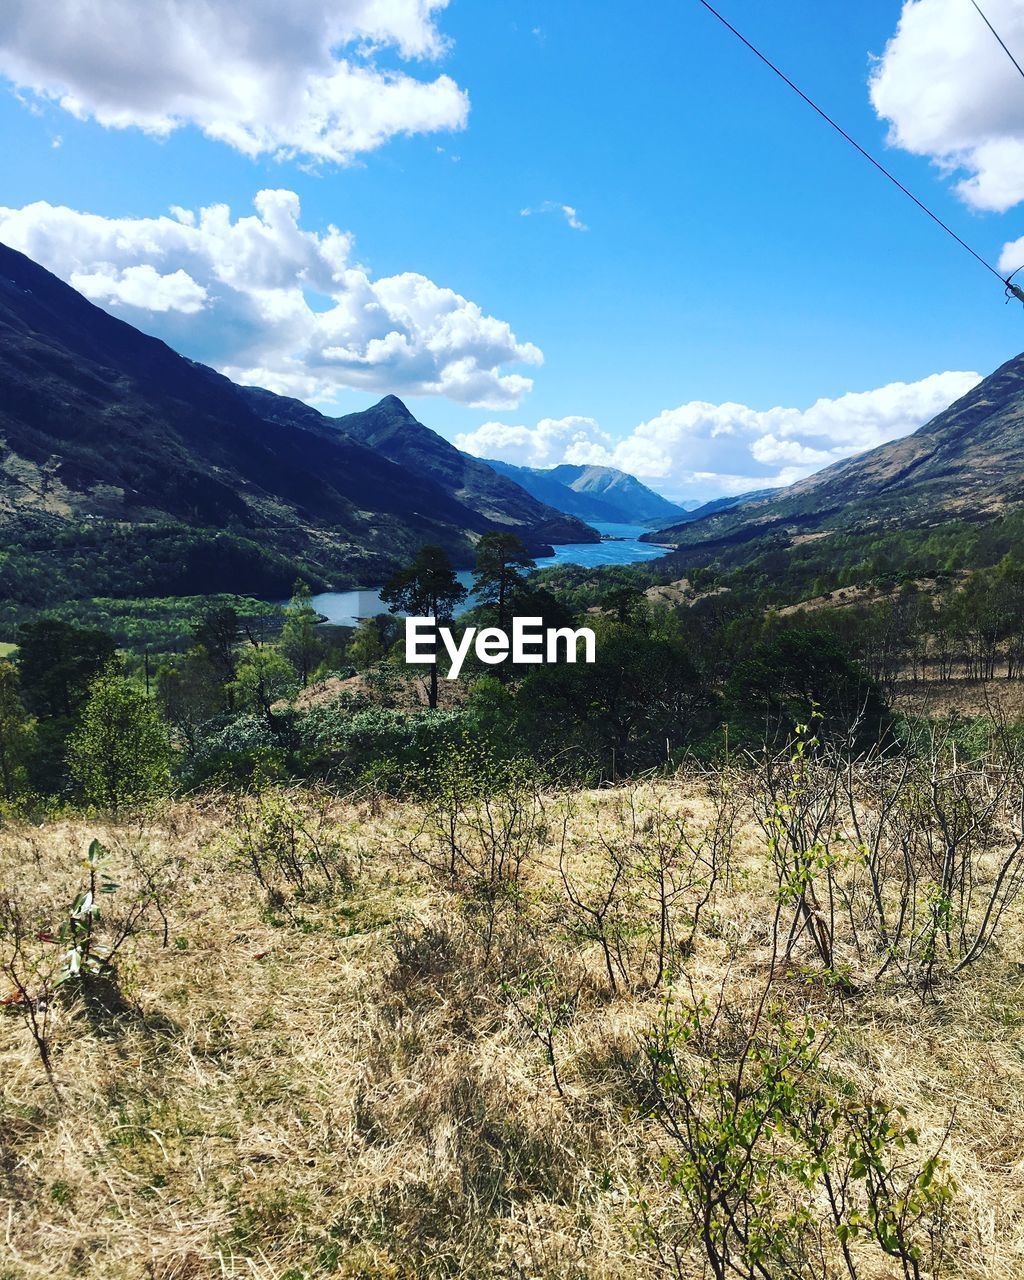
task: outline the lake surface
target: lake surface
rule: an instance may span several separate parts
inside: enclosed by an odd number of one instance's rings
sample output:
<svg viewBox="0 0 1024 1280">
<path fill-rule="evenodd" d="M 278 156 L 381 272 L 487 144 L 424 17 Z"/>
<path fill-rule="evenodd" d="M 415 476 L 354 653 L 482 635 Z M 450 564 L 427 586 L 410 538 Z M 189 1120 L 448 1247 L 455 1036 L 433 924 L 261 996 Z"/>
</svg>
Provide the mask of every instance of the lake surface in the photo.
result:
<svg viewBox="0 0 1024 1280">
<path fill-rule="evenodd" d="M 555 547 L 555 555 L 537 560 L 539 569 L 569 564 L 588 567 L 635 563 L 655 559 L 665 554 L 666 549 L 638 541 L 640 535 L 649 531 L 645 526 L 595 523 L 592 527 L 610 539 L 599 543 L 568 544 Z M 371 617 L 388 610 L 379 595 L 379 587 L 352 591 L 321 593 L 312 597 L 312 606 L 331 622 L 338 625 L 354 625 L 361 617 Z M 462 585 L 471 586 L 472 574 L 470 570 L 460 570 L 457 575 Z M 473 602 L 470 598 L 464 607 L 471 607 Z"/>
</svg>

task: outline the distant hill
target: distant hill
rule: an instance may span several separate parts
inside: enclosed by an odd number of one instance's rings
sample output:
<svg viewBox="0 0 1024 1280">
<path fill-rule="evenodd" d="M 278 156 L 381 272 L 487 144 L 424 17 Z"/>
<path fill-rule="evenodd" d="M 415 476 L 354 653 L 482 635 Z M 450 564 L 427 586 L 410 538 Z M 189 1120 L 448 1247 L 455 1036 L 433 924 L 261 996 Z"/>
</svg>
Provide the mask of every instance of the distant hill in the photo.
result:
<svg viewBox="0 0 1024 1280">
<path fill-rule="evenodd" d="M 769 535 L 791 539 L 812 533 L 928 527 L 950 521 L 987 522 L 1024 502 L 1024 354 L 1009 361 L 946 410 L 912 434 L 833 465 L 789 487 L 724 510 L 644 536 L 652 541 L 707 551 L 752 542 Z"/>
<path fill-rule="evenodd" d="M 779 491 L 775 489 L 761 489 L 740 494 L 718 498 L 686 509 L 681 519 L 677 519 L 672 525 L 665 526 L 658 530 L 656 535 L 641 535 L 641 541 L 661 542 L 660 532 L 671 533 L 682 526 L 710 515 L 735 508 L 747 503 L 769 497 Z"/>
<path fill-rule="evenodd" d="M 574 516 L 537 498 L 507 474 L 501 474 L 489 464 L 462 452 L 437 433 L 420 423 L 397 396 L 389 395 L 368 410 L 331 420 L 339 429 L 411 471 L 430 478 L 460 502 L 473 509 L 495 525 L 514 530 L 532 545 L 545 542 L 570 543 L 599 541 L 599 535 Z"/>
<path fill-rule="evenodd" d="M 221 591 L 284 595 L 299 572 L 313 585 L 343 587 L 373 583 L 427 540 L 441 543 L 461 564 L 471 563 L 473 537 L 492 528 L 516 527 L 538 551 L 560 532 L 573 541 L 596 535 L 542 507 L 524 491 L 514 512 L 515 485 L 503 477 L 493 480 L 509 491 L 508 505 L 461 500 L 426 469 L 405 467 L 339 429 L 338 424 L 300 402 L 239 386 L 103 311 L 22 254 L 0 245 L 0 599 L 38 606 L 75 595 L 174 595 Z"/>
<path fill-rule="evenodd" d="M 562 464 L 550 469 L 521 467 L 495 460 L 488 460 L 487 465 L 509 477 L 545 503 L 586 520 L 615 523 L 648 524 L 678 519 L 685 514 L 685 508 L 664 498 L 627 473 L 609 467 Z"/>
</svg>

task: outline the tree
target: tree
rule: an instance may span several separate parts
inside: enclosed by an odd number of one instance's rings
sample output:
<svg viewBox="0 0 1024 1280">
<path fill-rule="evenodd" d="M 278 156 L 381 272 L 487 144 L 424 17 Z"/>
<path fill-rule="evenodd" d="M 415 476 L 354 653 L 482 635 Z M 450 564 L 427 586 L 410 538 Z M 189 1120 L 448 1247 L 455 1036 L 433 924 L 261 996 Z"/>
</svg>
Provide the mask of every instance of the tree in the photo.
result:
<svg viewBox="0 0 1024 1280">
<path fill-rule="evenodd" d="M 522 684 L 517 701 L 522 731 L 535 748 L 553 754 L 569 749 L 576 755 L 589 756 L 592 764 L 613 778 L 628 770 L 651 766 L 665 760 L 666 751 L 686 744 L 707 729 L 715 699 L 679 634 L 652 632 L 650 625 L 624 624 L 604 615 L 591 619 L 597 636 L 596 662 L 588 665 L 547 665 L 537 668 Z"/>
<path fill-rule="evenodd" d="M 790 737 L 796 725 L 814 720 L 821 735 L 846 740 L 856 747 L 866 747 L 884 737 L 890 718 L 878 685 L 850 657 L 839 641 L 825 630 L 794 625 L 760 642 L 749 658 L 738 664 L 725 689 L 734 722 L 747 731 L 754 741 Z"/>
<path fill-rule="evenodd" d="M 616 587 L 605 593 L 601 601 L 602 607 L 616 617 L 619 622 L 624 624 L 633 621 L 642 614 L 646 606 L 646 597 L 638 587 L 626 585 Z"/>
<path fill-rule="evenodd" d="M 201 725 L 216 716 L 225 704 L 225 690 L 205 645 L 196 645 L 172 666 L 164 665 L 158 669 L 156 683 L 156 697 L 166 719 L 184 738 L 190 750 L 194 748 Z"/>
<path fill-rule="evenodd" d="M 120 673 L 112 661 L 93 682 L 78 727 L 68 742 L 68 767 L 88 802 L 112 810 L 165 793 L 169 784 L 172 753 L 166 729 L 155 705 L 147 696 Z"/>
<path fill-rule="evenodd" d="M 13 800 L 24 784 L 24 763 L 29 753 L 32 737 L 33 724 L 24 707 L 19 694 L 17 670 L 11 662 L 0 662 L 0 794 L 8 801 Z"/>
<path fill-rule="evenodd" d="M 494 532 L 483 535 L 477 545 L 476 567 L 474 571 L 474 588 L 481 601 L 495 607 L 497 627 L 506 627 L 511 602 L 524 585 L 527 573 L 536 568 L 535 562 L 518 536 L 512 533 Z"/>
<path fill-rule="evenodd" d="M 87 696 L 92 682 L 114 656 L 116 648 L 113 638 L 102 631 L 77 627 L 57 619 L 45 617 L 19 627 L 18 635 L 20 680 L 24 697 L 28 708 L 40 717 L 73 717 Z"/>
<path fill-rule="evenodd" d="M 232 688 L 241 709 L 259 711 L 265 716 L 270 726 L 274 728 L 273 704 L 283 699 L 293 697 L 297 690 L 298 680 L 296 671 L 280 651 L 264 647 L 248 649 L 239 659 L 236 679 Z"/>
<path fill-rule="evenodd" d="M 451 620 L 454 610 L 467 596 L 467 590 L 459 583 L 447 552 L 440 546 L 428 544 L 420 548 L 412 564 L 396 572 L 381 591 L 380 596 L 393 613 L 402 612 L 413 616 L 434 618 L 437 623 L 445 623 Z M 429 703 L 430 709 L 436 709 L 438 697 L 437 666 L 436 660 L 430 667 Z"/>
<path fill-rule="evenodd" d="M 241 623 L 237 612 L 231 605 L 210 610 L 193 630 L 192 637 L 195 646 L 204 649 L 220 684 L 226 688 L 236 679 L 237 652 L 241 631 Z M 226 710 L 232 709 L 228 702 Z"/>
<path fill-rule="evenodd" d="M 281 650 L 299 674 L 303 688 L 309 683 L 310 676 L 324 656 L 326 645 L 318 630 L 320 618 L 313 606 L 310 588 L 300 578 L 295 584 L 291 600 L 285 611 L 285 620 L 280 639 Z"/>
<path fill-rule="evenodd" d="M 384 650 L 377 621 L 372 618 L 361 618 L 345 652 L 350 663 L 359 670 L 364 670 L 372 666 L 383 658 Z"/>
</svg>

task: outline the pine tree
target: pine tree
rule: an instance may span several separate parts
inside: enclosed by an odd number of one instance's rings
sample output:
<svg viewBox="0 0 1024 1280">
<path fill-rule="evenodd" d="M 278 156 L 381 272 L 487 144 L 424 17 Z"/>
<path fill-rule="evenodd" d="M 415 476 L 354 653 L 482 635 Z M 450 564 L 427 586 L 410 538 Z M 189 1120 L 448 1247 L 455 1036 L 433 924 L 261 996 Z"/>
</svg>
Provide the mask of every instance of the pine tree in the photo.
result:
<svg viewBox="0 0 1024 1280">
<path fill-rule="evenodd" d="M 497 627 L 505 628 L 514 597 L 523 587 L 527 573 L 536 567 L 525 546 L 516 534 L 496 532 L 483 535 L 478 543 L 474 582 L 475 590 L 482 602 L 492 604 L 496 610 Z"/>
<path fill-rule="evenodd" d="M 396 572 L 381 591 L 381 597 L 393 613 L 403 612 L 418 617 L 432 617 L 439 623 L 449 622 L 456 606 L 466 598 L 467 590 L 459 583 L 447 552 L 440 546 L 428 544 L 420 548 L 412 564 Z M 428 699 L 431 710 L 436 708 L 438 699 L 437 662 L 431 665 Z"/>
</svg>

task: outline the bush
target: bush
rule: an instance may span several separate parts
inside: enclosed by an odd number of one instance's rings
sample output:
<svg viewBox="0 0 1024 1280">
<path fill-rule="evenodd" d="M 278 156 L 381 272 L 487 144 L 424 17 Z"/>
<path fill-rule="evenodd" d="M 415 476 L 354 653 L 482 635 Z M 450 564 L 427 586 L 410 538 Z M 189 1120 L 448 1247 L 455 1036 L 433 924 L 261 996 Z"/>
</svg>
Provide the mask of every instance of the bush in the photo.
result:
<svg viewBox="0 0 1024 1280">
<path fill-rule="evenodd" d="M 92 685 L 79 725 L 68 743 L 68 768 L 88 803 L 115 810 L 127 804 L 165 794 L 169 787 L 172 752 L 166 728 L 154 703 L 119 673 L 112 663 Z"/>
</svg>

